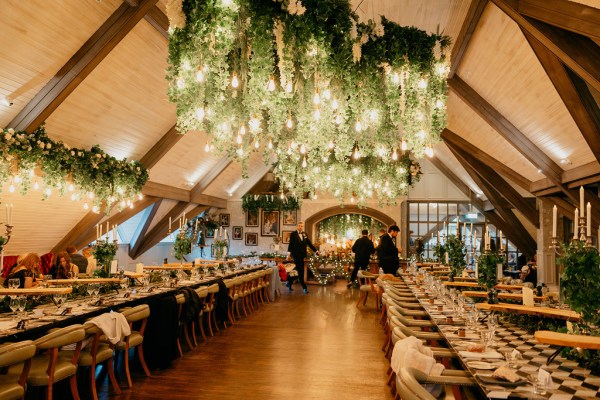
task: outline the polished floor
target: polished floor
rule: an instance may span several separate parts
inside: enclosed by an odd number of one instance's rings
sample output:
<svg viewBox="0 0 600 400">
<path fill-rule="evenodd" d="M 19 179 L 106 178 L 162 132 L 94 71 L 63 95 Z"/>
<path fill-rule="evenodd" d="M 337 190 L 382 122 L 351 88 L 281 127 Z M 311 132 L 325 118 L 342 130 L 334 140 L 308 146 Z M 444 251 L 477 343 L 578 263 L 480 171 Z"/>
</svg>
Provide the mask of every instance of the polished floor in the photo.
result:
<svg viewBox="0 0 600 400">
<path fill-rule="evenodd" d="M 136 370 L 133 389 L 124 389 L 121 395 L 114 394 L 105 383 L 100 388 L 100 399 L 152 399 L 259 399 L 263 400 L 300 399 L 391 399 L 385 376 L 388 365 L 381 350 L 384 337 L 371 297 L 365 307 L 355 308 L 358 290 L 347 290 L 344 281 L 324 287 L 309 285 L 310 295 L 304 295 L 298 285 L 292 293 L 285 291 L 277 301 L 267 305 L 227 330 L 223 330 L 174 362 L 170 369 L 155 372 L 148 379 Z M 81 393 L 84 399 L 89 393 Z"/>
</svg>

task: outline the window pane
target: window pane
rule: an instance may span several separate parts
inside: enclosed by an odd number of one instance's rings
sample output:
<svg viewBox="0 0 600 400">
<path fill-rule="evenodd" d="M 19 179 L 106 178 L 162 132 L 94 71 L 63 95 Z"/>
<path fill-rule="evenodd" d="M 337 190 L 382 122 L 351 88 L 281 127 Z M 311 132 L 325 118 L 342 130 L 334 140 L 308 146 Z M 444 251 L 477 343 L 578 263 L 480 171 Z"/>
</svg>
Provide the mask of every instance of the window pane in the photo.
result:
<svg viewBox="0 0 600 400">
<path fill-rule="evenodd" d="M 409 234 L 413 236 L 417 236 L 418 234 L 418 224 L 413 222 L 412 221 L 409 225 Z"/>
<path fill-rule="evenodd" d="M 426 203 L 420 203 L 419 206 L 419 220 L 422 221 L 427 221 L 428 219 L 428 214 L 427 210 L 428 208 L 428 204 Z"/>
<path fill-rule="evenodd" d="M 416 203 L 410 203 L 409 206 L 409 221 L 417 221 L 418 219 L 418 204 Z"/>
<path fill-rule="evenodd" d="M 448 204 L 448 214 L 451 216 L 455 216 L 457 213 L 457 204 L 455 203 L 450 203 L 452 204 Z"/>
<path fill-rule="evenodd" d="M 429 203 L 429 221 L 436 221 L 437 219 L 437 203 Z"/>
<path fill-rule="evenodd" d="M 441 221 L 442 221 L 446 218 L 447 214 L 447 204 L 445 203 L 438 203 L 438 220 Z"/>
<path fill-rule="evenodd" d="M 427 232 L 428 231 L 427 227 L 427 223 L 419 223 L 419 230 L 418 235 L 419 237 L 423 237 Z"/>
</svg>

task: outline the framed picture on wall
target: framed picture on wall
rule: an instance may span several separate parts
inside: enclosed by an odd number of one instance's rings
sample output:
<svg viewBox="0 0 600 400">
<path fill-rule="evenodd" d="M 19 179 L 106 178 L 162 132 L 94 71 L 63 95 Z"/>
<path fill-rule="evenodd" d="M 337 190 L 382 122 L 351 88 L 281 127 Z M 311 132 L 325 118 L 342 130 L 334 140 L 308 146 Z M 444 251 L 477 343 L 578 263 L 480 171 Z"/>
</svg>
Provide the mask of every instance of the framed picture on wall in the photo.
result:
<svg viewBox="0 0 600 400">
<path fill-rule="evenodd" d="M 215 232 L 214 228 L 207 228 L 206 231 L 206 238 L 214 238 L 214 232 Z"/>
<path fill-rule="evenodd" d="M 257 227 L 259 226 L 258 221 L 258 210 L 254 211 L 248 210 L 246 213 L 246 227 Z"/>
<path fill-rule="evenodd" d="M 290 238 L 291 234 L 295 231 L 289 231 L 286 230 L 282 231 L 282 243 L 287 244 L 291 243 L 290 242 Z"/>
<path fill-rule="evenodd" d="M 297 224 L 297 210 L 283 210 L 282 213 L 283 225 L 294 226 L 298 225 Z"/>
<path fill-rule="evenodd" d="M 245 245 L 248 246 L 258 246 L 258 233 L 254 232 L 246 232 L 245 235 Z"/>
<path fill-rule="evenodd" d="M 279 211 L 263 211 L 261 218 L 261 236 L 272 236 L 274 237 L 279 236 L 280 229 L 279 222 L 280 224 L 279 215 Z"/>
<path fill-rule="evenodd" d="M 219 225 L 225 227 L 229 227 L 230 225 L 230 214 L 228 213 L 223 213 L 219 214 Z"/>
<path fill-rule="evenodd" d="M 233 226 L 232 231 L 232 239 L 235 240 L 242 240 L 243 236 L 243 227 L 239 226 Z"/>
</svg>

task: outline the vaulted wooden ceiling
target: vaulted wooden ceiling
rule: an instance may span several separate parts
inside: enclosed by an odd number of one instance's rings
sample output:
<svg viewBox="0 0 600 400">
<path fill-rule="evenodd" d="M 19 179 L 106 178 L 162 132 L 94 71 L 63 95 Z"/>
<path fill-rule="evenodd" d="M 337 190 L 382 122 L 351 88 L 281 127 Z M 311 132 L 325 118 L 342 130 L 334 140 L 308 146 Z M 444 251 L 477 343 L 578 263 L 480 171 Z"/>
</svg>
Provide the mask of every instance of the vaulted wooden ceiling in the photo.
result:
<svg viewBox="0 0 600 400">
<path fill-rule="evenodd" d="M 54 197 L 39 208 L 40 197 L 36 192 L 24 197 L 2 193 L 2 201 L 15 202 L 15 235 L 7 250 L 11 254 L 34 250 L 44 252 L 71 242 L 85 245 L 93 225 L 102 220 L 123 221 L 136 215 L 137 227 L 131 235 L 131 257 L 139 255 L 166 235 L 168 217 L 176 218 L 184 212 L 199 213 L 211 207 L 224 207 L 228 198 L 238 198 L 252 188 L 269 170 L 258 155 L 250 160 L 250 179 L 241 179 L 241 166 L 203 150 L 206 139 L 202 132 L 176 133 L 175 107 L 167 101 L 165 75 L 168 39 L 164 0 L 92 0 L 48 2 L 44 0 L 4 0 L 0 17 L 0 95 L 11 99 L 13 106 L 0 105 L 0 126 L 32 130 L 45 120 L 49 136 L 80 148 L 98 144 L 114 156 L 141 159 L 150 170 L 150 181 L 144 189 L 145 199 L 128 212 L 111 211 L 108 217 L 85 212 L 80 204 Z M 352 0 L 353 6 L 364 20 L 382 15 L 399 23 L 449 35 L 453 40 L 447 127 L 433 161 L 468 197 L 529 253 L 536 244 L 523 226 L 538 226 L 532 195 L 552 196 L 566 213 L 577 205 L 573 188 L 583 183 L 588 185 L 588 200 L 598 203 L 596 183 L 600 180 L 600 110 L 600 1 L 538 0 Z M 593 218 L 600 223 L 600 206 Z"/>
</svg>

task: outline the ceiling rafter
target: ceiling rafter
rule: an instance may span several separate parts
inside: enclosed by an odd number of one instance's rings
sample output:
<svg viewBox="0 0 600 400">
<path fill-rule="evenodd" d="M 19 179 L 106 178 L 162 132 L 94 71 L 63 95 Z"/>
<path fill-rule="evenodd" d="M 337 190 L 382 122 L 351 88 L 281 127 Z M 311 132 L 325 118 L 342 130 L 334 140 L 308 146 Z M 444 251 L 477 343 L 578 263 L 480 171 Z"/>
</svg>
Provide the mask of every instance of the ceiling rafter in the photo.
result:
<svg viewBox="0 0 600 400">
<path fill-rule="evenodd" d="M 183 135 L 178 132 L 176 124 L 168 130 L 140 160 L 140 163 L 149 170 L 159 162 L 169 151 L 169 150 L 175 146 L 183 136 Z"/>
<path fill-rule="evenodd" d="M 482 190 L 488 199 L 493 205 L 496 212 L 500 218 L 494 224 L 504 231 L 513 243 L 519 247 L 524 252 L 528 254 L 533 254 L 537 246 L 535 241 L 529 234 L 512 210 L 503 206 L 504 201 L 502 197 L 495 187 L 491 185 L 480 176 L 476 166 L 470 164 L 469 160 L 464 158 L 465 152 L 451 143 L 447 143 L 449 148 L 464 168 L 474 181 Z"/>
<path fill-rule="evenodd" d="M 560 29 L 529 17 L 524 16 L 519 13 L 517 3 L 513 0 L 492 0 L 496 6 L 497 6 L 522 28 L 526 30 L 538 40 L 553 53 L 566 65 L 585 80 L 589 84 L 600 92 L 600 47 L 589 38 Z"/>
<path fill-rule="evenodd" d="M 159 197 L 166 199 L 188 202 L 189 203 L 199 203 L 197 204 L 212 206 L 220 208 L 227 208 L 227 200 L 222 198 L 203 194 L 196 194 L 192 202 L 192 200 L 190 191 L 176 187 L 158 183 L 156 182 L 148 181 L 142 189 L 142 194 L 150 196 Z"/>
<path fill-rule="evenodd" d="M 441 135 L 442 139 L 451 141 L 455 143 L 460 147 L 477 156 L 480 161 L 497 171 L 514 183 L 525 190 L 529 191 L 532 183 L 530 180 L 515 171 L 506 165 L 472 144 L 447 128 L 443 130 Z"/>
<path fill-rule="evenodd" d="M 16 116 L 8 125 L 16 130 L 22 130 L 32 132 L 43 123 L 113 49 L 135 26 L 158 0 L 139 0 L 140 5 L 133 7 L 124 2 L 83 45 Z"/>
<path fill-rule="evenodd" d="M 595 161 L 567 170 L 562 175 L 562 184 L 568 187 L 577 187 L 583 184 L 588 184 L 600 182 L 600 163 Z M 531 186 L 529 191 L 537 196 L 541 196 L 540 192 L 546 192 L 546 195 L 561 192 L 549 179 L 545 178 L 532 182 Z"/>
<path fill-rule="evenodd" d="M 560 60 L 527 31 L 522 30 L 530 45 L 547 74 L 572 117 L 589 146 L 590 150 L 594 153 L 596 160 L 600 161 L 600 110 L 597 104 L 594 100 L 585 82 L 561 63 Z"/>
<path fill-rule="evenodd" d="M 469 186 L 465 183 L 449 168 L 446 165 L 441 159 L 434 155 L 430 160 L 434 166 L 448 178 L 469 200 L 472 204 L 482 212 L 485 210 L 484 204 L 482 200 L 471 190 Z"/>
<path fill-rule="evenodd" d="M 503 198 L 507 200 L 510 205 L 521 212 L 529 222 L 537 228 L 539 228 L 539 215 L 535 207 L 528 202 L 507 182 L 492 168 L 481 159 L 474 146 L 469 146 L 463 147 L 467 144 L 457 140 L 457 135 L 448 130 L 444 138 L 446 144 L 450 147 L 461 150 L 461 157 L 468 162 L 487 184 L 496 188 Z M 495 200 L 499 207 L 505 207 L 500 202 L 500 197 Z"/>
<path fill-rule="evenodd" d="M 129 256 L 132 257 L 132 254 L 135 254 L 138 250 L 143 238 L 146 234 L 159 208 L 163 201 L 163 199 L 160 199 L 152 205 L 145 216 L 143 223 L 139 227 L 130 244 Z"/>
<path fill-rule="evenodd" d="M 97 225 L 101 221 L 104 216 L 105 204 L 102 204 L 98 213 L 91 211 L 87 212 L 85 216 L 52 248 L 51 252 L 55 254 L 60 251 L 62 251 L 68 246 L 80 240 L 80 239 L 87 231 L 89 227 Z"/>
<path fill-rule="evenodd" d="M 153 6 L 143 18 L 154 27 L 165 39 L 169 40 L 169 35 L 168 31 L 169 27 L 169 22 L 167 17 L 157 5 Z"/>
<path fill-rule="evenodd" d="M 460 31 L 456 39 L 451 57 L 451 64 L 448 77 L 451 78 L 455 73 L 466 51 L 472 36 L 487 4 L 490 0 L 473 0 L 470 5 Z"/>
<path fill-rule="evenodd" d="M 190 196 L 191 202 L 200 202 L 195 200 L 200 198 L 205 190 L 232 164 L 232 160 L 228 158 L 224 157 L 218 161 L 216 165 L 212 167 L 210 171 L 204 175 L 200 181 L 192 188 L 190 192 Z"/>
<path fill-rule="evenodd" d="M 456 74 L 453 78 L 448 81 L 450 89 L 455 93 L 506 140 L 510 144 L 535 166 L 539 169 L 564 193 L 569 197 L 571 201 L 577 203 L 577 198 L 572 196 L 570 192 L 563 186 L 561 181 L 563 170 L 549 157 L 541 150 L 524 134 L 480 95 Z"/>
<path fill-rule="evenodd" d="M 572 1 L 564 0 L 520 0 L 518 4 L 518 10 L 520 14 L 530 17 L 554 26 L 591 38 L 600 39 L 600 10 L 589 6 Z"/>
</svg>

